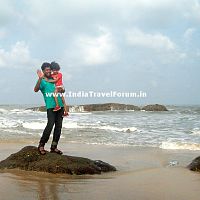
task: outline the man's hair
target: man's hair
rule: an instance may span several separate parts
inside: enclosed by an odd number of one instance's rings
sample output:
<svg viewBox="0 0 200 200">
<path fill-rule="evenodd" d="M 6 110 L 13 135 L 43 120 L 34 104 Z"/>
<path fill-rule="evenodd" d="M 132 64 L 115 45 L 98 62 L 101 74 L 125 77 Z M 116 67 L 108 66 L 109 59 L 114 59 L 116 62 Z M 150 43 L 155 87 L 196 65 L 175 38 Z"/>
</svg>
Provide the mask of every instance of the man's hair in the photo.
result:
<svg viewBox="0 0 200 200">
<path fill-rule="evenodd" d="M 44 68 L 48 68 L 46 67 L 51 68 L 51 64 L 46 62 L 44 62 L 41 67 L 42 71 L 46 69 Z"/>
<path fill-rule="evenodd" d="M 55 70 L 59 71 L 60 69 L 60 68 L 59 64 L 54 61 L 52 62 L 51 63 L 51 70 Z"/>
</svg>

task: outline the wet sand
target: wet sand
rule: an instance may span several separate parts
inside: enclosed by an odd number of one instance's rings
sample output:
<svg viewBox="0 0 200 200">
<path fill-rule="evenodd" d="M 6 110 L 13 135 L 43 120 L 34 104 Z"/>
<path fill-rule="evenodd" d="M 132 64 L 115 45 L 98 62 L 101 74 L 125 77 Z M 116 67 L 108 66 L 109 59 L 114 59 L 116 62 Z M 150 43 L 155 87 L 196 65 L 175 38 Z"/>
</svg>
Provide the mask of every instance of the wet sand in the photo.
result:
<svg viewBox="0 0 200 200">
<path fill-rule="evenodd" d="M 190 171 L 185 167 L 191 162 L 193 158 L 197 157 L 200 153 L 199 151 L 172 151 L 162 150 L 158 148 L 126 147 L 113 147 L 101 145 L 71 144 L 61 143 L 60 146 L 64 152 L 64 154 L 87 157 L 91 159 L 99 159 L 114 165 L 118 170 L 117 172 L 107 173 L 100 175 L 94 175 L 74 176 L 32 172 L 27 172 L 21 170 L 1 171 L 0 176 L 0 192 L 2 200 L 13 199 L 17 200 L 20 199 L 50 199 L 54 200 L 71 199 L 88 199 L 103 200 L 101 199 L 115 200 L 128 199 L 126 200 L 138 199 L 143 200 L 150 199 L 154 200 L 161 199 L 169 199 L 182 200 L 186 199 L 197 200 L 200 196 L 200 174 Z M 1 148 L 0 161 L 28 144 L 24 143 L 0 143 Z M 174 166 L 170 166 L 170 161 L 177 160 L 179 165 Z M 49 145 L 46 146 L 48 150 Z"/>
</svg>

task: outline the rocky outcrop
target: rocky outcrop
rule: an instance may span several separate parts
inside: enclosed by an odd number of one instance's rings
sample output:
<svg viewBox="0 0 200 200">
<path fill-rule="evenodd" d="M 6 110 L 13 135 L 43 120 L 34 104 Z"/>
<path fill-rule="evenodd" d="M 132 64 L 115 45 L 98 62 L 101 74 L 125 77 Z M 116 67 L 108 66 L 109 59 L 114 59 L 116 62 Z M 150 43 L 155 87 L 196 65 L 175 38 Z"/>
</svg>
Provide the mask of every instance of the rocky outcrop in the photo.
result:
<svg viewBox="0 0 200 200">
<path fill-rule="evenodd" d="M 84 112 L 101 111 L 118 110 L 133 110 L 138 111 L 141 109 L 138 106 L 126 104 L 112 103 L 106 103 L 104 104 L 95 104 L 77 105 L 69 105 L 69 111 L 72 112 Z M 36 107 L 28 108 L 29 110 L 38 111 L 42 111 L 42 112 L 46 111 L 46 110 L 45 106 L 39 106 L 41 107 Z"/>
<path fill-rule="evenodd" d="M 154 104 L 152 105 L 147 105 L 142 108 L 142 110 L 149 111 L 168 111 L 166 107 L 164 105 Z"/>
<path fill-rule="evenodd" d="M 45 112 L 46 112 L 46 107 L 44 106 L 38 106 L 40 107 L 35 107 L 27 108 L 26 110 L 38 111 Z"/>
<path fill-rule="evenodd" d="M 137 106 L 127 104 L 111 103 L 106 103 L 104 104 L 94 104 L 84 105 L 80 105 L 84 107 L 84 111 L 89 111 L 87 112 L 96 111 L 102 111 L 117 110 L 133 110 L 138 111 L 141 109 Z"/>
<path fill-rule="evenodd" d="M 122 110 L 131 110 L 138 111 L 142 110 L 149 111 L 168 111 L 167 108 L 163 105 L 156 104 L 152 105 L 147 105 L 145 106 L 141 109 L 140 107 L 133 105 L 128 104 L 112 103 L 106 103 L 104 104 L 94 104 L 76 105 L 69 105 L 69 112 L 84 112 L 101 111 L 105 111 Z M 38 111 L 42 111 L 42 112 L 46 111 L 46 110 L 45 106 L 42 106 L 38 107 L 28 108 L 29 110 Z"/>
<path fill-rule="evenodd" d="M 101 172 L 105 172 L 116 171 L 115 167 L 109 164 L 99 160 L 92 160 L 85 158 L 81 157 L 77 157 L 65 155 L 59 155 L 55 153 L 51 153 L 47 152 L 46 155 L 40 155 L 38 151 L 37 147 L 31 146 L 26 146 L 18 152 L 10 155 L 8 158 L 0 162 L 0 169 L 13 169 L 17 168 L 22 170 L 31 171 L 45 172 L 52 173 L 60 173 L 80 175 L 85 174 L 101 174 Z"/>
<path fill-rule="evenodd" d="M 197 171 L 200 172 L 200 155 L 199 157 L 195 158 L 188 166 L 189 169 L 193 171 Z"/>
</svg>

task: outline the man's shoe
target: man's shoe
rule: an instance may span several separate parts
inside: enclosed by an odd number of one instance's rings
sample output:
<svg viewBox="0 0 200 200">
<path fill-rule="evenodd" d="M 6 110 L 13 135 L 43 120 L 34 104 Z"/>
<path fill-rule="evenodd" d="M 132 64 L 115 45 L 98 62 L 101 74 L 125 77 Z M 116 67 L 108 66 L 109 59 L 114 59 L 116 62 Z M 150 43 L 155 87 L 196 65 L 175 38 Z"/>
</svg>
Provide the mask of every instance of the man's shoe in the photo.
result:
<svg viewBox="0 0 200 200">
<path fill-rule="evenodd" d="M 62 155 L 64 153 L 62 151 L 56 148 L 54 149 L 53 150 L 52 147 L 50 152 L 52 153 L 56 153 Z"/>
<path fill-rule="evenodd" d="M 45 155 L 46 153 L 46 151 L 43 146 L 39 146 L 38 149 L 38 150 L 41 155 Z"/>
</svg>

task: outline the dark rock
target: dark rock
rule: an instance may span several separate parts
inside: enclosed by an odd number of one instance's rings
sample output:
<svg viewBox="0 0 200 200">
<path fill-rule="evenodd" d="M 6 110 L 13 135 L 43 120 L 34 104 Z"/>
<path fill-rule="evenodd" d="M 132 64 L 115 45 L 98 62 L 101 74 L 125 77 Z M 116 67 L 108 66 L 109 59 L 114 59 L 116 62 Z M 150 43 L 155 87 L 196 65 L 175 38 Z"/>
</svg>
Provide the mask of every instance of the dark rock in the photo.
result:
<svg viewBox="0 0 200 200">
<path fill-rule="evenodd" d="M 141 109 L 138 106 L 126 104 L 112 103 L 106 103 L 104 104 L 95 104 L 77 105 L 69 105 L 69 111 L 72 112 L 84 112 L 101 111 L 118 110 L 131 110 L 138 111 Z M 46 110 L 45 106 L 39 106 L 41 107 L 26 108 L 29 110 L 38 111 L 42 111 L 42 112 L 46 111 Z"/>
<path fill-rule="evenodd" d="M 37 111 L 46 112 L 46 107 L 44 106 L 40 106 L 38 107 L 34 107 L 25 109 L 28 110 Z"/>
<path fill-rule="evenodd" d="M 190 170 L 194 171 L 196 171 L 200 172 L 200 156 L 196 158 L 187 166 Z"/>
<path fill-rule="evenodd" d="M 109 164 L 100 160 L 95 160 L 95 165 L 99 167 L 101 170 L 103 172 L 116 171 L 116 168 Z"/>
<path fill-rule="evenodd" d="M 142 108 L 142 110 L 149 111 L 168 111 L 166 107 L 163 105 L 156 104 L 152 105 L 147 105 Z"/>
<path fill-rule="evenodd" d="M 13 169 L 17 168 L 22 170 L 31 171 L 36 171 L 52 173 L 61 173 L 81 175 L 84 174 L 101 174 L 101 172 L 117 171 L 116 170 L 116 168 L 107 163 L 106 163 L 102 161 L 96 161 L 85 158 L 65 155 L 59 155 L 55 153 L 49 153 L 48 151 L 46 155 L 40 155 L 38 151 L 37 147 L 31 146 L 26 146 L 18 152 L 10 155 L 8 158 L 0 162 L 0 169 Z"/>
<path fill-rule="evenodd" d="M 106 103 L 104 104 L 94 104 L 76 105 L 69 105 L 69 111 L 72 112 L 85 112 L 100 111 L 104 111 L 121 110 L 129 110 L 140 111 L 141 109 L 140 107 L 133 105 L 128 104 L 110 103 Z M 142 110 L 149 111 L 168 111 L 166 107 L 164 105 L 154 104 L 152 105 L 147 105 L 142 108 Z M 46 111 L 46 107 L 45 106 L 41 106 L 39 107 L 27 108 L 27 109 L 35 111 L 39 111 L 44 112 Z"/>
<path fill-rule="evenodd" d="M 96 111 L 102 111 L 117 110 L 133 110 L 138 111 L 141 109 L 137 106 L 125 104 L 113 103 L 106 103 L 104 104 L 94 104 L 84 105 L 80 105 L 84 107 L 84 111 L 89 111 L 87 112 Z"/>
</svg>

